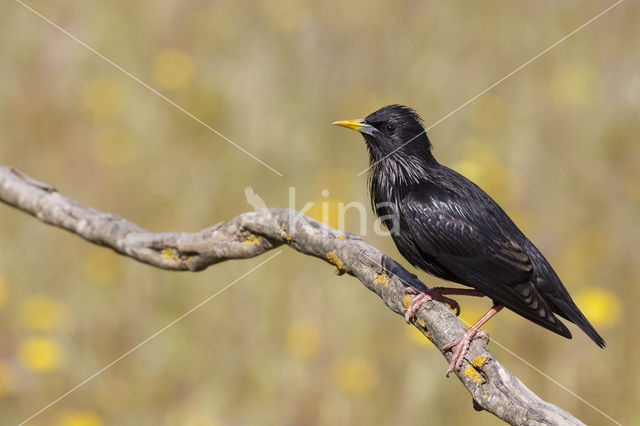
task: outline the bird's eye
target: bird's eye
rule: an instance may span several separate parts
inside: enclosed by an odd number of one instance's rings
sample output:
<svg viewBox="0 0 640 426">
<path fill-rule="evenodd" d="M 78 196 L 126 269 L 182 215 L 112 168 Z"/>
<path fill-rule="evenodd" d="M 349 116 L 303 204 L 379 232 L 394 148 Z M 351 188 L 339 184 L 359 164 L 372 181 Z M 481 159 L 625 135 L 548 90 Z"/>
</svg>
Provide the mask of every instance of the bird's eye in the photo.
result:
<svg viewBox="0 0 640 426">
<path fill-rule="evenodd" d="M 395 130 L 395 125 L 392 123 L 387 123 L 386 125 L 385 123 L 384 129 L 385 133 L 389 134 L 393 134 L 393 133 Z"/>
</svg>

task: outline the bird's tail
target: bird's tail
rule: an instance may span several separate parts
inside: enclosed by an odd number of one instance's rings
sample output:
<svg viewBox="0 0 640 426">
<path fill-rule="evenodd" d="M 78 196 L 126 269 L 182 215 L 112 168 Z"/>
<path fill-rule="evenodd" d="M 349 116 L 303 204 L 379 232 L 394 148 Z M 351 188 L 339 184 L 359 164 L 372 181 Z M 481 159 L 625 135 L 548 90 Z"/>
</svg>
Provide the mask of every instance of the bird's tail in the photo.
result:
<svg viewBox="0 0 640 426">
<path fill-rule="evenodd" d="M 552 302 L 554 306 L 554 312 L 577 325 L 582 331 L 596 343 L 599 347 L 603 348 L 607 345 L 604 340 L 587 319 L 570 297 L 567 292 L 566 297 L 561 299 L 559 298 L 553 298 Z"/>
</svg>

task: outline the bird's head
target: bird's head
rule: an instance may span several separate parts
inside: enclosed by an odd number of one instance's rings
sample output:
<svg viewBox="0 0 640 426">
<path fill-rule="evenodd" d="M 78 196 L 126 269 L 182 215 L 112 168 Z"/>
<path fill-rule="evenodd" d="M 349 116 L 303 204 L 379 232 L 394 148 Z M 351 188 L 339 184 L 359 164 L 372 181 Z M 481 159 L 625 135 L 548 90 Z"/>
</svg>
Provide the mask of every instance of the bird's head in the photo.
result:
<svg viewBox="0 0 640 426">
<path fill-rule="evenodd" d="M 374 112 L 363 119 L 341 121 L 337 121 L 332 124 L 356 130 L 362 134 L 368 146 L 372 163 L 388 158 L 402 158 L 408 155 L 428 160 L 433 158 L 430 151 L 431 145 L 422 124 L 422 120 L 414 110 L 408 107 L 400 105 L 388 105 Z"/>
</svg>

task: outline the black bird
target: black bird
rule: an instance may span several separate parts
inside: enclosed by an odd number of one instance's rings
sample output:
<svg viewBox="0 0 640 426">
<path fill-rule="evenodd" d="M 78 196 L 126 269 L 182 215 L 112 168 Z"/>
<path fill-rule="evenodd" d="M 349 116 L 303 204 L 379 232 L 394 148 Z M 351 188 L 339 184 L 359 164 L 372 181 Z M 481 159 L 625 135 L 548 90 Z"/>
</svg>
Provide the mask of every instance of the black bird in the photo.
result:
<svg viewBox="0 0 640 426">
<path fill-rule="evenodd" d="M 567 338 L 571 338 L 571 332 L 554 314 L 572 322 L 585 332 L 599 347 L 605 347 L 605 342 L 575 304 L 563 284 L 541 252 L 520 230 L 496 202 L 478 186 L 457 172 L 438 163 L 431 151 L 431 144 L 422 125 L 422 120 L 412 108 L 399 105 L 389 105 L 360 120 L 339 121 L 332 124 L 359 131 L 364 137 L 370 155 L 370 194 L 373 208 L 389 230 L 399 251 L 412 265 L 438 277 L 477 289 L 432 288 L 425 292 L 410 287 L 408 292 L 418 295 L 412 299 L 406 314 L 408 321 L 422 304 L 429 300 L 439 300 L 459 309 L 455 301 L 444 296 L 448 294 L 485 295 L 493 300 L 494 306 L 457 340 L 447 345 L 445 349 L 455 348 L 447 373 L 459 368 L 470 343 L 474 337 L 487 336 L 485 332 L 478 332 L 479 328 L 504 307 L 547 329 Z"/>
</svg>

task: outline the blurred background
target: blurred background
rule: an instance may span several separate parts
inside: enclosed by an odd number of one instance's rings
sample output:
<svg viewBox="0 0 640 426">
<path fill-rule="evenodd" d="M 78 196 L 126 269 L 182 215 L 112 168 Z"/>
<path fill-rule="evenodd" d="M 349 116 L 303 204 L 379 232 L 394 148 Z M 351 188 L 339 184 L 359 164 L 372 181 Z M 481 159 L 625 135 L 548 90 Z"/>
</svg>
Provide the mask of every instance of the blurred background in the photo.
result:
<svg viewBox="0 0 640 426">
<path fill-rule="evenodd" d="M 366 176 L 355 177 L 369 163 L 361 136 L 330 125 L 333 120 L 363 117 L 389 102 L 414 106 L 429 126 L 609 6 L 602 1 L 475 2 L 357 1 L 110 1 L 30 0 L 29 5 L 281 173 L 277 175 L 14 1 L 0 3 L 0 128 L 0 163 L 16 168 L 88 206 L 121 215 L 152 231 L 195 231 L 250 210 L 243 189 L 251 185 L 269 206 L 288 207 L 288 187 L 296 187 L 296 209 L 313 202 L 309 215 L 322 220 L 322 202 L 328 206 L 328 224 L 337 226 L 337 203 L 369 203 Z M 495 198 L 547 256 L 578 303 L 609 344 L 601 351 L 573 325 L 574 340 L 566 340 L 506 311 L 487 326 L 492 338 L 623 424 L 640 424 L 640 370 L 632 367 L 640 357 L 640 259 L 638 221 L 640 210 L 640 96 L 638 3 L 625 2 L 429 131 L 437 159 L 475 180 Z M 352 277 L 336 277 L 330 266 L 285 248 L 283 253 L 32 420 L 29 424 L 65 426 L 136 425 L 338 425 L 501 424 L 492 414 L 474 412 L 470 396 L 455 378 L 445 379 L 446 362 L 435 348 Z M 0 409 L 3 425 L 22 421 L 268 257 L 227 262 L 196 274 L 161 271 L 119 256 L 8 207 L 0 205 Z M 614 423 L 494 343 L 492 351 L 536 393 L 590 424 Z M 373 215 L 368 211 L 366 240 L 406 265 L 390 240 L 373 234 Z M 461 297 L 463 319 L 473 322 L 491 302 Z M 360 233 L 357 213 L 346 220 L 344 231 Z M 418 275 L 429 285 L 442 284 L 422 273 Z"/>
</svg>

